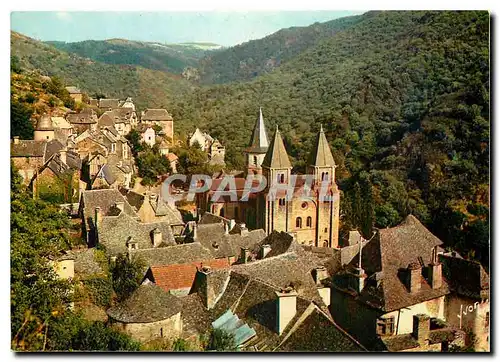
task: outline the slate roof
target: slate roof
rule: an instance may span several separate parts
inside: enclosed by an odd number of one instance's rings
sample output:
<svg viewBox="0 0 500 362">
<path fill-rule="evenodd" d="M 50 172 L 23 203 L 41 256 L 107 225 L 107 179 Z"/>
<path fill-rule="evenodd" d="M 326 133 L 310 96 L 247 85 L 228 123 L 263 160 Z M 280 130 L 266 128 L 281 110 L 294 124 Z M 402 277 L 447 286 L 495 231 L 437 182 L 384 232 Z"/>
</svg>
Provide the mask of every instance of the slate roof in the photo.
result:
<svg viewBox="0 0 500 362">
<path fill-rule="evenodd" d="M 47 142 L 45 141 L 23 140 L 19 140 L 17 145 L 12 140 L 11 144 L 11 157 L 44 157 L 45 153 L 45 150 Z"/>
<path fill-rule="evenodd" d="M 44 162 L 46 162 L 50 157 L 58 152 L 64 148 L 63 144 L 58 140 L 54 139 L 46 143 L 46 145 L 44 157 Z"/>
<path fill-rule="evenodd" d="M 314 310 L 288 339 L 280 346 L 279 351 L 296 352 L 361 352 L 368 351 L 346 332 L 328 318 L 322 313 L 316 309 Z"/>
<path fill-rule="evenodd" d="M 266 130 L 262 113 L 262 109 L 260 107 L 259 112 L 259 116 L 254 127 L 251 140 L 250 141 L 250 146 L 244 152 L 261 153 L 266 153 L 269 147 L 269 143 Z"/>
<path fill-rule="evenodd" d="M 147 266 L 160 266 L 176 264 L 181 264 L 193 262 L 200 262 L 212 259 L 214 259 L 209 250 L 203 247 L 200 243 L 194 242 L 195 243 L 190 243 L 164 247 L 160 248 L 142 249 L 132 250 L 130 254 L 143 260 Z"/>
<path fill-rule="evenodd" d="M 197 271 L 200 267 L 209 267 L 215 270 L 229 267 L 229 263 L 226 257 L 221 259 L 215 259 L 181 264 L 177 264 L 158 266 L 151 266 L 151 272 L 147 275 L 152 274 L 150 280 L 166 291 L 190 288 L 192 287 Z"/>
<path fill-rule="evenodd" d="M 116 182 L 116 178 L 112 171 L 110 166 L 108 164 L 104 164 L 100 169 L 93 179 L 92 183 L 93 185 L 95 181 L 100 178 L 104 179 L 108 185 L 112 185 Z"/>
<path fill-rule="evenodd" d="M 269 168 L 292 168 L 291 164 L 284 145 L 280 132 L 277 128 L 268 149 L 261 166 Z"/>
<path fill-rule="evenodd" d="M 107 215 L 113 210 L 115 203 L 124 202 L 124 212 L 131 216 L 139 218 L 138 216 L 130 206 L 125 198 L 121 195 L 119 191 L 115 189 L 102 189 L 98 190 L 86 190 L 82 192 L 80 203 L 80 209 L 81 209 L 87 226 L 87 230 L 89 230 L 89 220 L 94 226 L 95 208 L 100 207 L 102 215 Z"/>
<path fill-rule="evenodd" d="M 44 115 L 43 114 L 39 120 L 38 121 L 35 130 L 39 130 L 43 131 L 47 130 L 50 131 L 54 130 L 54 129 L 51 118 L 49 115 L 45 114 Z"/>
<path fill-rule="evenodd" d="M 71 123 L 72 124 L 90 124 L 97 123 L 98 120 L 95 111 L 94 111 L 90 109 L 85 109 L 78 113 L 69 113 L 66 117 L 67 121 Z"/>
<path fill-rule="evenodd" d="M 476 261 L 445 255 L 440 255 L 440 259 L 443 264 L 443 274 L 451 288 L 454 291 L 461 295 L 476 299 L 488 298 L 489 294 L 490 284 L 489 276 L 488 274 L 480 263 Z"/>
<path fill-rule="evenodd" d="M 75 274 L 83 276 L 87 276 L 95 274 L 99 274 L 104 273 L 100 265 L 95 259 L 94 253 L 96 252 L 96 248 L 91 248 L 81 252 L 74 252 L 75 260 L 74 264 L 74 268 Z"/>
<path fill-rule="evenodd" d="M 117 99 L 99 99 L 99 103 L 98 107 L 101 108 L 118 108 L 119 106 L 119 100 Z"/>
<path fill-rule="evenodd" d="M 398 335 L 387 337 L 382 338 L 382 341 L 386 348 L 390 352 L 399 352 L 419 347 L 420 346 L 417 339 L 413 336 L 412 332 L 407 334 Z M 455 340 L 460 332 L 453 328 L 441 328 L 443 329 L 430 330 L 428 340 L 429 344 L 435 344 L 445 342 L 451 342 Z"/>
<path fill-rule="evenodd" d="M 265 230 L 259 229 L 249 231 L 243 235 L 232 231 L 231 233 L 225 234 L 224 224 L 216 223 L 211 224 L 201 224 L 197 225 L 197 236 L 196 240 L 205 246 L 211 252 L 213 256 L 217 258 L 235 256 L 239 256 L 242 247 L 248 248 L 252 248 L 266 237 Z"/>
<path fill-rule="evenodd" d="M 318 134 L 315 142 L 314 147 L 310 155 L 309 162 L 308 164 L 314 166 L 335 166 L 335 162 L 329 145 L 322 127 L 322 125 L 320 131 Z"/>
<path fill-rule="evenodd" d="M 167 319 L 181 312 L 182 308 L 182 303 L 178 298 L 166 292 L 159 287 L 153 284 L 144 284 L 134 291 L 128 299 L 118 305 L 107 310 L 107 314 L 115 320 L 126 323 L 149 323 Z"/>
<path fill-rule="evenodd" d="M 71 94 L 80 94 L 82 93 L 81 90 L 74 86 L 70 86 L 66 87 L 66 90 Z"/>
<path fill-rule="evenodd" d="M 115 123 L 130 123 L 132 119 L 134 111 L 132 108 L 126 107 L 121 107 L 113 110 L 112 111 L 115 118 Z"/>
<path fill-rule="evenodd" d="M 362 248 L 362 267 L 369 276 L 366 285 L 361 294 L 355 297 L 360 301 L 385 312 L 396 310 L 448 294 L 449 289 L 445 280 L 441 288 L 433 289 L 423 277 L 420 291 L 412 293 L 407 289 L 405 271 L 410 263 L 419 263 L 418 257 L 421 257 L 425 267 L 431 262 L 433 248 L 443 243 L 431 233 L 414 216 L 410 215 L 397 227 L 378 230 L 376 236 Z M 335 276 L 335 286 L 346 291 L 348 274 L 340 273 Z M 370 281 L 376 272 L 383 272 L 382 282 L 379 286 L 371 285 Z M 350 264 L 351 267 L 357 266 L 358 260 L 357 255 Z"/>
<path fill-rule="evenodd" d="M 51 117 L 52 123 L 55 129 L 70 129 L 74 127 L 63 117 Z"/>
<path fill-rule="evenodd" d="M 256 245 L 255 245 L 251 251 L 254 254 L 258 255 L 262 246 L 264 245 L 268 245 L 272 248 L 266 256 L 268 258 L 280 255 L 289 252 L 300 252 L 302 249 L 300 245 L 294 241 L 292 236 L 285 232 L 281 232 L 273 231 L 272 233 L 263 239 Z"/>
<path fill-rule="evenodd" d="M 147 109 L 141 113 L 141 120 L 146 121 L 169 121 L 174 119 L 172 117 L 166 109 Z"/>
<path fill-rule="evenodd" d="M 98 227 L 98 233 L 99 243 L 102 243 L 106 248 L 106 252 L 111 255 L 128 252 L 127 242 L 137 243 L 139 249 L 146 249 L 153 248 L 153 232 L 156 228 L 162 232 L 162 244 L 167 245 L 175 245 L 175 241 L 172 230 L 169 224 L 165 222 L 159 222 L 143 223 L 128 215 L 124 212 L 120 212 L 118 216 L 104 216 L 101 223 Z M 159 248 L 154 248 L 151 252 L 156 252 Z"/>
</svg>

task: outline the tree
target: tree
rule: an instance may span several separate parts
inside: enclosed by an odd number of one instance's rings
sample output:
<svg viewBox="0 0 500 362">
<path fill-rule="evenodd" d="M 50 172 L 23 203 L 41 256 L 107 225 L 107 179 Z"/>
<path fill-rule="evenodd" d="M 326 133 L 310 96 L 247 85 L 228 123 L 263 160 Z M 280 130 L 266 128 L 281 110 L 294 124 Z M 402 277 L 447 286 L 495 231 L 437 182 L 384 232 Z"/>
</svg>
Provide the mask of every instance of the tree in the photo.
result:
<svg viewBox="0 0 500 362">
<path fill-rule="evenodd" d="M 22 73 L 22 69 L 20 63 L 20 61 L 18 57 L 14 55 L 12 55 L 11 58 L 11 72 L 18 73 L 16 74 L 20 74 Z"/>
<path fill-rule="evenodd" d="M 206 350 L 213 351 L 232 351 L 236 348 L 234 339 L 233 335 L 222 329 L 212 329 L 210 332 L 210 336 L 208 346 L 207 344 Z"/>
<path fill-rule="evenodd" d="M 139 260 L 130 260 L 128 256 L 124 254 L 120 254 L 112 265 L 111 268 L 111 273 L 113 285 L 113 288 L 119 300 L 122 301 L 129 297 L 131 293 L 139 287 L 144 274 L 143 270 L 144 268 L 143 263 Z"/>
<path fill-rule="evenodd" d="M 10 108 L 11 112 L 11 139 L 15 136 L 19 137 L 26 140 L 33 139 L 34 135 L 34 128 L 32 123 L 31 118 L 33 111 L 28 107 L 24 104 L 16 100 L 11 100 L 11 104 Z"/>
<path fill-rule="evenodd" d="M 187 175 L 200 174 L 206 174 L 210 172 L 210 169 L 208 165 L 208 157 L 206 153 L 202 150 L 196 141 L 193 145 L 186 148 L 177 148 L 175 152 L 178 154 L 179 160 L 179 172 Z"/>
</svg>

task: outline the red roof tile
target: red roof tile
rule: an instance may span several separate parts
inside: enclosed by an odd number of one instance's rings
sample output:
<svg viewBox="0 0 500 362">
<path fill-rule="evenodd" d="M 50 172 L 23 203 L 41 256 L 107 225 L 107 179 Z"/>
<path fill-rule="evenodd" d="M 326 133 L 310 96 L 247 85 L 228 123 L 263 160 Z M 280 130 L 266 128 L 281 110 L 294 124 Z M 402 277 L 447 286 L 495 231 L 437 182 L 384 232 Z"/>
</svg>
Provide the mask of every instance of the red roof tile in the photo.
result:
<svg viewBox="0 0 500 362">
<path fill-rule="evenodd" d="M 151 271 L 156 285 L 157 285 L 166 291 L 186 288 L 190 288 L 192 285 L 198 268 L 204 266 L 208 266 L 214 269 L 220 269 L 231 266 L 227 258 L 220 258 L 222 259 L 209 260 L 198 262 L 151 267 Z"/>
</svg>

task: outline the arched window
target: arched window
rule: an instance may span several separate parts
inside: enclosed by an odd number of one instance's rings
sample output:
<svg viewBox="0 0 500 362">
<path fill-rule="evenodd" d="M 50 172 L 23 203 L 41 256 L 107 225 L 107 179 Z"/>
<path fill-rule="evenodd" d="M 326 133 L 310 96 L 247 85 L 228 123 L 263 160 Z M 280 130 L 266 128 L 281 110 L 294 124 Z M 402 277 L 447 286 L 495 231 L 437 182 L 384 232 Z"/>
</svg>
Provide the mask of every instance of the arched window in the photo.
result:
<svg viewBox="0 0 500 362">
<path fill-rule="evenodd" d="M 321 180 L 323 181 L 325 177 L 325 172 L 322 172 L 321 176 Z"/>
<path fill-rule="evenodd" d="M 306 226 L 308 227 L 312 227 L 312 217 L 310 216 L 308 216 L 306 222 Z"/>
<path fill-rule="evenodd" d="M 297 217 L 296 220 L 296 227 L 298 228 L 302 228 L 302 219 L 301 217 Z"/>
<path fill-rule="evenodd" d="M 285 176 L 286 175 L 282 174 L 280 176 L 280 183 L 284 183 L 285 181 Z"/>
<path fill-rule="evenodd" d="M 323 245 L 323 247 L 328 247 L 328 241 L 326 240 L 324 240 Z"/>
<path fill-rule="evenodd" d="M 285 198 L 280 198 L 279 201 L 279 206 L 285 206 Z"/>
</svg>

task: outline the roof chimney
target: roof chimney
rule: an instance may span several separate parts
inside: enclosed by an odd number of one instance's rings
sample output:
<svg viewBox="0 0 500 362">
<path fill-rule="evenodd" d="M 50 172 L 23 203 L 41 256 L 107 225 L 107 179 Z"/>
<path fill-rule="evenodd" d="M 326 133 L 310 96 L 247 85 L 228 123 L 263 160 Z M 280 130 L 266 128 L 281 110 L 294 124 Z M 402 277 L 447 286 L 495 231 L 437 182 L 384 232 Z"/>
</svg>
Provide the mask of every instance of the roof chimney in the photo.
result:
<svg viewBox="0 0 500 362">
<path fill-rule="evenodd" d="M 431 286 L 434 289 L 439 289 L 442 285 L 443 280 L 442 273 L 442 265 L 439 261 L 438 258 L 437 247 L 434 247 L 432 251 L 432 255 L 431 262 L 429 266 L 429 278 Z"/>
<path fill-rule="evenodd" d="M 417 339 L 419 344 L 425 344 L 429 337 L 430 329 L 430 317 L 424 314 L 418 314 L 413 316 L 413 328 L 412 335 Z"/>
<path fill-rule="evenodd" d="M 279 335 L 282 335 L 287 326 L 292 320 L 294 318 L 297 311 L 297 292 L 293 288 L 289 287 L 281 290 L 280 292 L 276 292 L 277 299 L 276 308 L 276 318 L 277 324 L 276 328 Z"/>
<path fill-rule="evenodd" d="M 198 290 L 201 297 L 204 305 L 207 309 L 211 309 L 215 304 L 217 296 L 214 288 L 211 268 L 207 266 L 201 266 L 198 270 L 197 274 Z"/>
<path fill-rule="evenodd" d="M 235 220 L 233 219 L 232 218 L 229 222 L 229 231 L 231 231 L 234 227 L 236 224 Z"/>
<path fill-rule="evenodd" d="M 152 237 L 153 245 L 154 247 L 158 247 L 161 244 L 162 240 L 162 232 L 157 228 L 155 228 L 152 232 Z"/>
<path fill-rule="evenodd" d="M 96 235 L 97 233 L 97 229 L 100 225 L 102 221 L 102 216 L 101 209 L 100 207 L 96 207 L 95 210 L 94 225 L 95 223 Z"/>
<path fill-rule="evenodd" d="M 249 232 L 248 228 L 247 228 L 245 223 L 241 223 L 240 226 L 240 235 L 245 236 L 246 234 L 247 236 Z"/>
<path fill-rule="evenodd" d="M 196 222 L 193 222 L 193 232 L 192 237 L 194 241 L 196 241 L 198 237 L 197 232 L 197 226 Z"/>
<path fill-rule="evenodd" d="M 249 249 L 245 247 L 242 247 L 241 250 L 241 259 L 242 263 L 246 264 L 249 258 L 250 254 Z"/>
<path fill-rule="evenodd" d="M 324 266 L 319 266 L 312 271 L 312 276 L 317 286 L 322 285 L 322 281 L 326 279 L 328 279 L 329 276 L 327 270 Z"/>
<path fill-rule="evenodd" d="M 421 287 L 421 283 L 422 269 L 419 263 L 415 262 L 408 264 L 408 286 L 410 293 L 414 293 L 419 291 Z"/>
<path fill-rule="evenodd" d="M 224 223 L 224 232 L 226 235 L 229 234 L 229 227 L 228 223 Z"/>
<path fill-rule="evenodd" d="M 19 136 L 14 136 L 13 140 L 14 144 L 19 144 Z"/>
<path fill-rule="evenodd" d="M 264 259 L 271 250 L 271 246 L 269 244 L 265 244 L 261 246 L 260 251 L 260 258 L 263 259 Z"/>
</svg>

